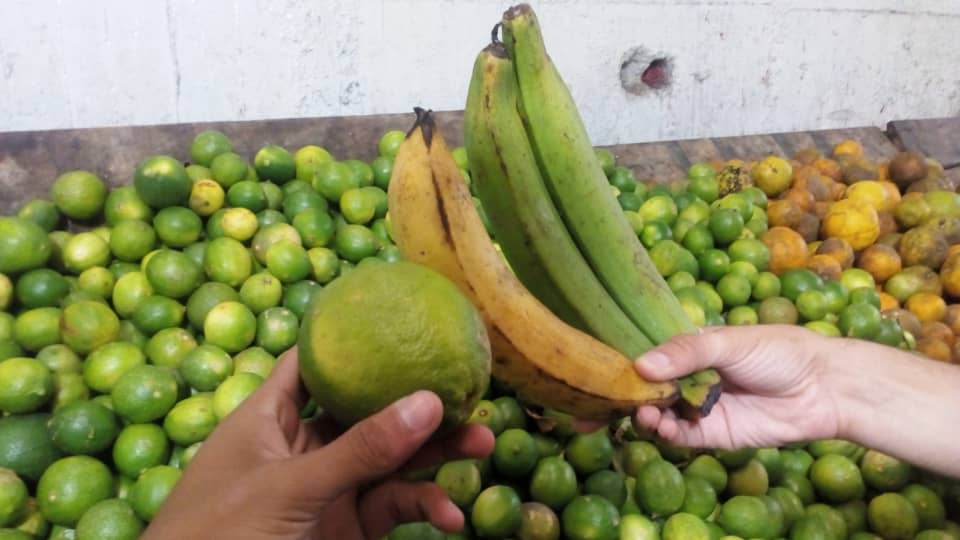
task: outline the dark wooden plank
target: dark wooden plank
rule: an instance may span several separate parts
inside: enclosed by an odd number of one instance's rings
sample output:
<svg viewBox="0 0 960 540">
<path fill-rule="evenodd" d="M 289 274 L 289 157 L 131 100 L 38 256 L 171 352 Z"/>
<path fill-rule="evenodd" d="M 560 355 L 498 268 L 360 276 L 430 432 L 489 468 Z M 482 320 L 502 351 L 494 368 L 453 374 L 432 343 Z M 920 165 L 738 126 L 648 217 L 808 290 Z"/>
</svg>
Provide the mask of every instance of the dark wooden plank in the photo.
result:
<svg viewBox="0 0 960 540">
<path fill-rule="evenodd" d="M 785 155 L 785 151 L 781 148 L 773 137 L 769 135 L 753 135 L 749 136 L 716 138 L 713 139 L 714 143 L 721 151 L 726 159 L 741 159 L 745 161 L 758 160 L 770 155 Z"/>
<path fill-rule="evenodd" d="M 692 139 L 677 141 L 679 145 L 690 163 L 705 162 L 716 159 L 723 159 L 722 154 L 711 139 L 706 138 L 702 139 Z"/>
<path fill-rule="evenodd" d="M 664 142 L 662 143 L 647 143 L 619 145 L 608 147 L 615 155 L 618 163 L 631 169 L 638 180 L 664 182 L 685 177 L 689 164 L 682 150 L 676 142 Z"/>
<path fill-rule="evenodd" d="M 946 118 L 911 120 L 899 120 L 890 122 L 887 127 L 887 134 L 900 148 L 918 151 L 941 162 L 946 168 L 953 168 L 960 167 L 960 116 Z"/>
<path fill-rule="evenodd" d="M 785 153 L 785 157 L 794 157 L 799 151 L 811 148 L 818 148 L 817 142 L 809 132 L 790 132 L 786 133 L 779 133 L 771 135 Z"/>
<path fill-rule="evenodd" d="M 852 139 L 860 142 L 864 150 L 864 157 L 873 161 L 877 161 L 892 158 L 898 150 L 890 141 L 881 129 L 873 127 L 865 127 L 863 128 L 851 128 L 824 130 L 809 132 L 818 143 L 818 147 L 823 153 L 828 154 L 836 144 L 848 139 Z"/>
<path fill-rule="evenodd" d="M 354 158 L 368 160 L 376 157 L 379 138 L 385 131 L 393 129 L 407 130 L 412 125 L 414 114 L 399 114 L 340 117 L 263 120 L 40 131 L 0 132 L 0 189 L 5 194 L 0 199 L 0 214 L 10 214 L 23 202 L 32 198 L 47 196 L 49 187 L 58 175 L 69 170 L 84 169 L 96 173 L 113 187 L 131 182 L 137 162 L 150 154 L 167 154 L 185 161 L 189 159 L 189 146 L 195 134 L 206 129 L 219 129 L 231 138 L 237 152 L 251 160 L 258 149 L 267 144 L 278 144 L 292 150 L 308 144 L 321 145 L 340 159 Z M 451 146 L 462 145 L 462 112 L 438 112 L 436 117 L 445 138 Z"/>
</svg>

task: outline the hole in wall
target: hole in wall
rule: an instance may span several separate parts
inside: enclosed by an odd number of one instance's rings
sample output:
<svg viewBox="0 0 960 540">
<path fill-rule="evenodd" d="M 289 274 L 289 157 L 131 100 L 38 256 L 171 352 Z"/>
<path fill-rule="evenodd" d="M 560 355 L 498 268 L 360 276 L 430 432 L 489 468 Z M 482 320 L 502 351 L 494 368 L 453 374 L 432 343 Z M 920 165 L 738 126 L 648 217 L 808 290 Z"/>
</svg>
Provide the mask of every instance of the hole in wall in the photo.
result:
<svg viewBox="0 0 960 540">
<path fill-rule="evenodd" d="M 672 83 L 672 60 L 664 53 L 651 51 L 643 47 L 638 46 L 627 50 L 622 57 L 620 68 L 620 75 L 621 87 L 628 93 L 635 95 L 644 95 L 669 88 Z"/>
</svg>

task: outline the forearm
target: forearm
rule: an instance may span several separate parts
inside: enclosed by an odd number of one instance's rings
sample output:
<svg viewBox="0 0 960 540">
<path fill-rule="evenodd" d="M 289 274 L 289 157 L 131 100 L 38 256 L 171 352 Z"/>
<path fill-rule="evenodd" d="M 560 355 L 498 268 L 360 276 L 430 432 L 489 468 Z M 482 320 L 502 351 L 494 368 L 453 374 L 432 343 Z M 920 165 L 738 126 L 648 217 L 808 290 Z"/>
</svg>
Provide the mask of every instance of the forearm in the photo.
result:
<svg viewBox="0 0 960 540">
<path fill-rule="evenodd" d="M 904 351 L 861 341 L 845 340 L 838 342 L 830 339 L 832 347 L 819 353 L 823 382 L 829 389 L 840 417 L 839 436 L 897 457 L 918 466 L 960 479 L 960 366 L 933 361 Z"/>
</svg>

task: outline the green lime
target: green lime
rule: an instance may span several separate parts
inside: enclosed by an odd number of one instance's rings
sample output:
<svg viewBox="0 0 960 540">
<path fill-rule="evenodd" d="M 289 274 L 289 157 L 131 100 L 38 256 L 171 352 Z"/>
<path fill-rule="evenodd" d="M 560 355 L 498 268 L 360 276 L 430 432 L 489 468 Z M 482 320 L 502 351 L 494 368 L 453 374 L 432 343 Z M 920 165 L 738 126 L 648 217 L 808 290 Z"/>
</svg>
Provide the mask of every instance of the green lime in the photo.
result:
<svg viewBox="0 0 960 540">
<path fill-rule="evenodd" d="M 780 276 L 782 292 L 783 296 L 795 302 L 800 293 L 810 290 L 820 290 L 825 286 L 822 278 L 812 271 L 805 268 L 794 268 L 786 271 Z"/>
<path fill-rule="evenodd" d="M 25 311 L 16 317 L 13 326 L 13 338 L 19 346 L 28 351 L 38 351 L 49 345 L 61 343 L 60 326 L 63 311 L 53 307 L 45 307 Z"/>
<path fill-rule="evenodd" d="M 729 534 L 733 534 L 745 538 L 765 538 L 769 528 L 770 515 L 766 504 L 759 497 L 740 495 L 731 498 L 724 503 L 717 518 L 717 523 Z"/>
<path fill-rule="evenodd" d="M 791 491 L 797 495 L 805 505 L 813 503 L 815 499 L 814 489 L 811 483 L 806 476 L 792 471 L 787 471 L 783 476 L 780 481 L 779 485 Z"/>
<path fill-rule="evenodd" d="M 482 483 L 479 469 L 474 460 L 459 460 L 455 461 L 449 461 L 440 466 L 433 481 L 445 491 L 453 503 L 462 508 L 469 508 L 481 490 Z"/>
<path fill-rule="evenodd" d="M 42 363 L 53 373 L 64 372 L 70 372 L 79 373 L 83 368 L 84 364 L 78 355 L 66 346 L 62 344 L 55 344 L 42 348 L 36 355 L 36 359 Z"/>
<path fill-rule="evenodd" d="M 81 273 L 78 277 L 77 285 L 80 292 L 84 292 L 104 299 L 110 296 L 115 284 L 115 279 L 113 274 L 109 269 L 102 267 L 91 267 Z"/>
<path fill-rule="evenodd" d="M 340 211 L 346 220 L 350 223 L 363 225 L 367 223 L 373 219 L 376 213 L 378 201 L 368 192 L 361 188 L 345 190 L 340 199 L 339 204 Z"/>
<path fill-rule="evenodd" d="M 744 465 L 736 469 L 729 472 L 727 489 L 730 494 L 735 495 L 749 495 L 758 496 L 766 493 L 769 486 L 769 478 L 766 469 L 760 461 L 752 459 Z"/>
<path fill-rule="evenodd" d="M 828 314 L 826 294 L 819 290 L 813 289 L 804 291 L 797 295 L 796 300 L 796 308 L 800 315 L 807 321 L 815 321 L 823 319 Z"/>
<path fill-rule="evenodd" d="M 251 276 L 244 281 L 239 292 L 239 300 L 250 309 L 255 314 L 259 314 L 268 309 L 279 305 L 282 299 L 283 289 L 281 282 L 269 272 L 261 272 Z"/>
<path fill-rule="evenodd" d="M 63 343 L 79 354 L 88 354 L 102 345 L 116 340 L 119 334 L 119 320 L 116 314 L 106 305 L 91 301 L 81 301 L 66 307 L 63 311 L 60 323 L 61 336 Z"/>
<path fill-rule="evenodd" d="M 151 336 L 163 329 L 179 326 L 183 320 L 185 308 L 181 303 L 165 296 L 151 295 L 141 301 L 132 314 L 132 320 L 136 328 L 148 336 Z"/>
<path fill-rule="evenodd" d="M 794 522 L 791 528 L 789 538 L 792 540 L 834 540 L 834 532 L 824 520 L 816 516 L 802 516 Z"/>
<path fill-rule="evenodd" d="M 514 428 L 505 430 L 497 437 L 493 455 L 493 465 L 503 478 L 522 478 L 529 474 L 535 466 L 539 457 L 535 443 L 530 434 L 521 429 Z"/>
<path fill-rule="evenodd" d="M 732 242 L 727 249 L 732 261 L 745 261 L 751 263 L 759 271 L 765 271 L 769 264 L 770 255 L 769 250 L 765 244 L 759 240 L 755 239 L 739 239 Z"/>
<path fill-rule="evenodd" d="M 312 180 L 312 185 L 315 190 L 330 202 L 339 202 L 343 194 L 348 190 L 360 187 L 359 179 L 352 168 L 347 163 L 330 161 L 319 165 Z"/>
<path fill-rule="evenodd" d="M 366 196 L 374 202 L 375 208 L 375 212 L 374 217 L 378 219 L 386 218 L 385 217 L 388 211 L 388 197 L 387 192 L 379 187 L 373 186 L 368 186 L 360 188 L 360 189 Z"/>
<path fill-rule="evenodd" d="M 266 254 L 270 247 L 279 242 L 284 241 L 288 241 L 298 245 L 302 245 L 302 241 L 300 235 L 294 227 L 285 223 L 276 223 L 262 229 L 257 232 L 253 239 L 252 245 L 254 256 L 260 264 L 267 265 Z"/>
<path fill-rule="evenodd" d="M 39 505 L 35 498 L 31 497 L 27 500 L 21 515 L 22 517 L 15 531 L 19 533 L 25 533 L 29 536 L 24 540 L 34 540 L 38 538 L 48 538 L 51 528 L 50 524 L 43 516 L 39 509 Z"/>
<path fill-rule="evenodd" d="M 649 461 L 639 472 L 636 479 L 636 497 L 637 501 L 645 511 L 651 514 L 662 516 L 669 515 L 679 510 L 682 506 L 685 495 L 685 486 L 682 475 L 675 465 L 667 461 L 661 459 Z"/>
<path fill-rule="evenodd" d="M 606 427 L 590 433 L 578 434 L 571 438 L 565 449 L 566 458 L 578 473 L 582 475 L 588 475 L 599 470 L 609 467 L 613 456 L 613 446 L 607 434 Z"/>
<path fill-rule="evenodd" d="M 133 321 L 129 320 L 121 320 L 120 327 L 120 332 L 117 340 L 131 343 L 141 349 L 146 346 L 148 339 L 146 335 L 137 328 Z"/>
<path fill-rule="evenodd" d="M 146 221 L 152 220 L 153 211 L 139 195 L 134 186 L 128 185 L 112 189 L 106 199 L 104 207 L 104 215 L 106 223 L 110 226 L 114 226 L 121 221 L 131 219 Z"/>
<path fill-rule="evenodd" d="M 394 160 L 393 157 L 383 156 L 379 156 L 370 163 L 374 174 L 374 184 L 385 191 L 389 185 L 390 179 L 392 172 Z"/>
<path fill-rule="evenodd" d="M 46 268 L 38 268 L 25 273 L 17 279 L 15 289 L 16 298 L 22 308 L 30 309 L 42 307 L 58 307 L 61 299 L 68 293 L 70 287 L 67 281 L 59 272 Z"/>
<path fill-rule="evenodd" d="M 705 522 L 699 516 L 689 513 L 682 512 L 669 517 L 663 525 L 662 538 L 665 540 L 711 540 L 710 530 Z"/>
<path fill-rule="evenodd" d="M 277 223 L 287 223 L 286 217 L 279 211 L 268 208 L 256 214 L 258 223 L 258 227 L 265 227 Z"/>
<path fill-rule="evenodd" d="M 111 256 L 109 244 L 94 232 L 84 232 L 72 236 L 63 247 L 62 256 L 66 269 L 73 274 L 78 274 L 87 269 L 96 266 L 105 266 L 109 264 Z"/>
<path fill-rule="evenodd" d="M 166 433 L 170 440 L 179 445 L 187 446 L 205 439 L 217 425 L 217 417 L 214 412 L 212 393 L 198 393 L 181 401 L 174 406 L 165 417 L 163 425 Z"/>
<path fill-rule="evenodd" d="M 727 253 L 719 249 L 715 249 L 711 248 L 704 251 L 699 255 L 697 259 L 700 269 L 702 278 L 711 282 L 715 282 L 721 279 L 729 272 L 730 260 Z"/>
<path fill-rule="evenodd" d="M 220 184 L 210 178 L 206 178 L 194 182 L 188 201 L 188 208 L 198 216 L 206 217 L 211 215 L 223 207 L 225 200 L 225 193 Z"/>
<path fill-rule="evenodd" d="M 144 272 L 150 284 L 156 293 L 174 299 L 180 299 L 186 297 L 196 289 L 202 281 L 203 269 L 183 253 L 178 251 L 167 249 L 162 249 L 154 254 L 146 264 Z"/>
<path fill-rule="evenodd" d="M 256 318 L 248 308 L 239 302 L 233 301 L 227 301 L 216 305 L 209 312 L 203 323 L 204 336 L 207 342 L 220 347 L 227 352 L 234 353 L 246 348 L 253 342 L 256 331 Z"/>
<path fill-rule="evenodd" d="M 667 280 L 668 285 L 675 293 L 682 289 L 694 289 L 694 285 L 696 284 L 696 278 L 688 272 L 684 271 L 678 271 L 670 276 Z"/>
<path fill-rule="evenodd" d="M 302 246 L 293 242 L 284 240 L 274 243 L 266 252 L 266 264 L 269 271 L 283 283 L 294 283 L 307 277 L 311 270 L 310 259 Z"/>
<path fill-rule="evenodd" d="M 694 477 L 702 478 L 708 481 L 714 489 L 716 493 L 722 493 L 726 488 L 728 480 L 728 475 L 726 469 L 715 457 L 705 454 L 696 457 L 688 464 L 684 470 L 684 475 Z"/>
<path fill-rule="evenodd" d="M 141 474 L 136 481 L 130 493 L 129 501 L 138 517 L 149 522 L 155 515 L 175 486 L 182 472 L 178 469 L 167 465 L 158 465 L 148 469 Z"/>
<path fill-rule="evenodd" d="M 745 278 L 739 275 L 729 273 L 721 278 L 717 283 L 716 288 L 722 299 L 725 307 L 732 307 L 742 305 L 749 301 L 751 293 L 751 289 L 749 281 Z"/>
<path fill-rule="evenodd" d="M 191 180 L 195 183 L 205 179 L 212 179 L 212 174 L 210 170 L 207 166 L 194 163 L 184 167 Z"/>
<path fill-rule="evenodd" d="M 643 206 L 644 202 L 643 198 L 639 195 L 631 191 L 621 192 L 617 197 L 619 203 L 622 210 L 627 211 L 636 212 L 640 219 L 644 221 L 644 214 L 640 213 L 641 207 Z"/>
<path fill-rule="evenodd" d="M 802 476 L 807 476 L 814 459 L 808 452 L 802 449 L 786 449 L 780 450 L 783 471 L 782 475 L 791 472 L 798 474 Z"/>
<path fill-rule="evenodd" d="M 946 513 L 944 503 L 940 496 L 929 487 L 921 484 L 910 484 L 903 489 L 901 493 L 912 505 L 916 513 L 918 520 L 918 530 L 935 529 L 940 529 L 945 525 Z"/>
<path fill-rule="evenodd" d="M 50 267 L 62 273 L 67 271 L 66 264 L 63 258 L 63 251 L 68 241 L 73 237 L 73 233 L 63 230 L 56 230 L 47 234 L 47 245 L 51 250 L 45 257 L 45 263 Z M 4 218 L 0 218 L 0 230 L 4 227 Z M 36 242 L 43 242 L 43 237 L 37 237 Z M 33 267 L 25 268 L 28 270 L 41 265 L 39 264 Z M 3 248 L 3 244 L 0 244 L 0 252 Z M 0 264 L 5 261 L 0 257 Z"/>
<path fill-rule="evenodd" d="M 313 145 L 307 145 L 297 150 L 294 155 L 294 162 L 296 170 L 296 178 L 302 181 L 310 182 L 317 165 L 334 159 L 326 149 Z"/>
<path fill-rule="evenodd" d="M 209 166 L 216 156 L 225 153 L 232 152 L 233 146 L 229 138 L 221 132 L 216 130 L 205 130 L 195 136 L 191 144 L 190 151 L 190 157 L 193 162 L 202 166 Z"/>
<path fill-rule="evenodd" d="M 783 515 L 783 524 L 786 530 L 787 530 L 798 520 L 804 516 L 804 508 L 803 503 L 800 499 L 794 492 L 782 487 L 774 487 L 769 489 L 768 496 L 777 502 Z"/>
<path fill-rule="evenodd" d="M 140 162 L 136 169 L 134 179 L 134 186 L 139 197 L 150 206 L 156 208 L 161 208 L 186 204 L 188 200 L 192 186 L 192 182 L 182 164 L 174 158 L 167 156 L 151 156 Z"/>
<path fill-rule="evenodd" d="M 259 182 L 248 180 L 242 180 L 231 186 L 227 192 L 227 200 L 230 205 L 234 207 L 247 209 L 254 213 L 262 211 L 268 207 L 268 202 L 265 194 Z"/>
<path fill-rule="evenodd" d="M 833 314 L 839 314 L 842 309 L 849 303 L 850 293 L 840 281 L 828 281 L 824 283 L 822 291 L 826 301 L 827 312 Z"/>
<path fill-rule="evenodd" d="M 607 175 L 610 184 L 616 187 L 622 192 L 635 192 L 637 184 L 633 171 L 627 167 L 621 166 L 614 166 L 613 170 Z"/>
<path fill-rule="evenodd" d="M 245 242 L 253 238 L 259 227 L 259 223 L 256 215 L 251 209 L 240 207 L 226 209 L 223 213 L 219 224 L 222 229 L 223 236 L 236 240 L 240 242 Z"/>
<path fill-rule="evenodd" d="M 721 245 L 726 245 L 732 243 L 740 237 L 744 224 L 743 218 L 737 210 L 729 208 L 717 208 L 710 214 L 709 223 L 709 227 L 715 241 Z"/>
<path fill-rule="evenodd" d="M 282 147 L 275 145 L 267 145 L 260 149 L 254 157 L 254 166 L 259 178 L 281 184 L 290 180 L 296 176 L 296 163 L 293 155 L 288 151 Z"/>
<path fill-rule="evenodd" d="M 216 417 L 221 421 L 251 394 L 263 383 L 263 378 L 258 375 L 251 373 L 239 373 L 229 377 L 222 383 L 217 388 L 213 396 L 213 407 Z"/>
<path fill-rule="evenodd" d="M 322 247 L 318 247 L 307 250 L 307 254 L 311 267 L 311 277 L 320 283 L 327 283 L 337 276 L 339 269 L 339 260 L 336 253 L 330 249 Z"/>
<path fill-rule="evenodd" d="M 308 208 L 299 212 L 293 219 L 293 226 L 299 234 L 305 248 L 310 248 L 327 246 L 333 240 L 335 233 L 335 226 L 333 220 L 327 211 L 319 208 Z"/>
<path fill-rule="evenodd" d="M 684 474 L 685 490 L 684 500 L 680 511 L 692 514 L 705 519 L 715 511 L 718 502 L 717 493 L 712 484 L 707 480 L 698 476 Z"/>
<path fill-rule="evenodd" d="M 131 272 L 138 272 L 141 270 L 140 265 L 134 262 L 126 262 L 117 260 L 113 260 L 108 268 L 117 280 L 123 276 Z"/>
<path fill-rule="evenodd" d="M 855 499 L 845 503 L 834 507 L 841 515 L 845 522 L 848 534 L 864 531 L 867 529 L 867 503 L 861 499 Z"/>
<path fill-rule="evenodd" d="M 51 186 L 50 197 L 59 211 L 71 219 L 84 220 L 92 219 L 100 213 L 103 208 L 107 195 L 107 188 L 103 181 L 91 172 L 85 171 L 70 171 L 58 177 Z"/>
<path fill-rule="evenodd" d="M 879 329 L 873 338 L 875 342 L 895 347 L 900 345 L 904 340 L 904 333 L 902 327 L 894 318 L 882 317 L 880 323 Z"/>
<path fill-rule="evenodd" d="M 256 344 L 272 354 L 280 354 L 294 345 L 297 339 L 299 330 L 299 322 L 295 314 L 285 307 L 270 307 L 257 316 L 257 331 Z"/>
<path fill-rule="evenodd" d="M 356 263 L 365 258 L 374 256 L 379 247 L 377 239 L 369 229 L 360 225 L 349 224 L 337 231 L 335 240 L 336 250 L 338 254 L 349 262 Z"/>
<path fill-rule="evenodd" d="M 657 195 L 647 199 L 637 208 L 624 208 L 637 211 L 645 223 L 657 221 L 671 225 L 677 220 L 679 211 L 674 201 L 670 196 L 662 195 Z M 635 198 L 637 194 L 628 194 Z"/>
<path fill-rule="evenodd" d="M 0 362 L 0 411 L 11 414 L 20 414 L 32 412 L 37 410 L 49 401 L 54 391 L 53 375 L 45 365 L 35 358 L 13 357 Z"/>
<path fill-rule="evenodd" d="M 834 508 L 821 503 L 818 503 L 807 506 L 804 513 L 805 517 L 812 517 L 821 520 L 826 526 L 832 537 L 836 539 L 843 539 L 848 537 L 846 522 L 841 512 Z"/>
<path fill-rule="evenodd" d="M 54 230 L 61 220 L 61 216 L 59 211 L 54 203 L 48 200 L 42 199 L 33 199 L 24 204 L 17 212 L 16 217 L 30 221 L 32 221 L 41 227 L 44 231 L 49 232 Z"/>
<path fill-rule="evenodd" d="M 689 229 L 683 239 L 683 245 L 692 253 L 697 256 L 709 249 L 714 248 L 714 241 L 713 236 L 709 228 L 705 224 L 701 223 L 695 225 Z"/>
<path fill-rule="evenodd" d="M 138 518 L 130 504 L 126 501 L 118 498 L 102 500 L 90 508 L 79 520 L 76 527 L 76 540 L 134 540 L 138 538 L 144 529 L 144 523 Z"/>
<path fill-rule="evenodd" d="M 563 510 L 561 518 L 563 530 L 566 538 L 574 540 L 616 540 L 618 536 L 618 529 L 620 518 L 617 508 L 605 498 L 595 495 L 582 495 L 574 498 Z"/>
<path fill-rule="evenodd" d="M 202 328 L 205 319 L 210 310 L 218 304 L 228 301 L 240 301 L 240 295 L 232 288 L 224 283 L 212 282 L 206 282 L 195 290 L 188 300 L 186 308 L 186 313 L 191 325 L 196 328 Z"/>
<path fill-rule="evenodd" d="M 400 146 L 406 138 L 405 132 L 398 130 L 392 130 L 384 133 L 378 144 L 379 154 L 382 156 L 387 156 L 391 158 L 395 157 L 398 151 Z"/>
<path fill-rule="evenodd" d="M 232 287 L 236 287 L 242 284 L 252 274 L 252 258 L 246 247 L 238 241 L 228 237 L 222 237 L 213 240 L 208 243 L 204 256 L 203 269 L 209 279 L 215 282 L 223 283 Z"/>
<path fill-rule="evenodd" d="M 233 373 L 234 363 L 230 355 L 218 347 L 205 343 L 187 352 L 182 361 L 179 368 L 185 380 L 194 389 L 202 392 L 215 390 L 229 375 Z"/>
<path fill-rule="evenodd" d="M 756 310 L 749 306 L 742 305 L 733 308 L 727 313 L 726 320 L 727 325 L 735 326 L 736 325 L 750 325 L 759 324 L 759 319 Z"/>
<path fill-rule="evenodd" d="M 736 275 L 739 275 L 747 279 L 751 287 L 755 287 L 759 279 L 760 272 L 757 269 L 753 264 L 747 261 L 740 260 L 731 262 L 729 272 Z"/>
<path fill-rule="evenodd" d="M 907 498 L 897 493 L 885 493 L 873 498 L 870 502 L 868 508 L 868 520 L 871 529 L 885 539 L 896 540 L 912 539 L 919 529 L 919 519 L 913 506 Z"/>
<path fill-rule="evenodd" d="M 368 164 L 360 160 L 350 159 L 343 162 L 350 167 L 357 180 L 360 188 L 365 187 L 373 186 L 374 182 L 374 171 Z"/>
<path fill-rule="evenodd" d="M 0 466 L 12 470 L 22 478 L 32 483 L 36 482 L 51 463 L 62 457 L 62 453 L 53 443 L 47 431 L 47 423 L 50 417 L 47 413 L 36 413 L 32 414 L 16 414 L 0 418 Z"/>
<path fill-rule="evenodd" d="M 759 322 L 762 324 L 796 324 L 798 320 L 799 316 L 797 309 L 789 299 L 779 296 L 774 296 L 763 300 L 757 310 Z"/>
<path fill-rule="evenodd" d="M 116 438 L 120 430 L 119 422 L 113 412 L 102 405 L 91 401 L 79 400 L 66 405 L 57 411 L 50 420 L 48 427 L 52 439 L 55 445 L 67 454 L 78 454 L 89 455 L 96 454 L 110 447 Z"/>
<path fill-rule="evenodd" d="M 113 493 L 113 480 L 108 468 L 99 460 L 86 456 L 71 456 L 55 461 L 41 476 L 37 488 L 37 498 L 41 512 L 46 519 L 55 524 L 70 527 L 74 526 L 85 512 L 99 502 L 110 497 Z"/>
<path fill-rule="evenodd" d="M 624 211 L 624 215 L 627 217 L 632 229 L 636 235 L 640 236 L 643 230 L 644 224 L 643 220 L 637 212 L 626 210 L 628 211 Z"/>
<path fill-rule="evenodd" d="M 484 425 L 490 429 L 495 436 L 503 432 L 505 428 L 505 421 L 499 408 L 492 401 L 486 400 L 480 400 L 474 408 L 467 422 Z"/>
<path fill-rule="evenodd" d="M 714 172 L 711 168 L 708 175 L 705 171 L 698 170 L 697 172 L 701 172 L 704 174 L 688 174 L 690 181 L 688 191 L 692 193 L 705 202 L 710 203 L 714 202 L 719 197 L 719 185 L 715 178 Z M 696 167 L 703 165 L 708 168 L 710 166 L 703 164 L 696 164 L 691 167 L 691 171 Z"/>
<path fill-rule="evenodd" d="M 197 341 L 188 330 L 174 327 L 161 330 L 155 334 L 149 339 L 145 348 L 145 353 L 152 364 L 159 366 L 178 368 L 185 355 L 191 350 L 197 347 Z"/>
<path fill-rule="evenodd" d="M 304 280 L 285 287 L 282 305 L 294 313 L 301 321 L 309 303 L 315 294 L 323 288 L 317 282 L 309 280 Z"/>
<path fill-rule="evenodd" d="M 587 477 L 583 485 L 583 490 L 584 494 L 602 496 L 612 503 L 615 507 L 619 508 L 625 503 L 627 495 L 627 491 L 624 478 L 621 474 L 611 470 L 602 470 L 594 473 Z"/>
<path fill-rule="evenodd" d="M 239 353 L 233 358 L 233 374 L 250 373 L 257 375 L 265 379 L 268 377 L 276 363 L 276 358 L 260 347 L 251 347 Z"/>
<path fill-rule="evenodd" d="M 4 527 L 16 525 L 27 512 L 28 492 L 26 485 L 13 470 L 0 467 L 0 527 Z"/>
<path fill-rule="evenodd" d="M 881 316 L 879 309 L 875 306 L 868 303 L 855 304 L 851 303 L 840 312 L 838 326 L 844 336 L 870 340 L 880 332 Z"/>
<path fill-rule="evenodd" d="M 228 189 L 239 182 L 243 181 L 247 178 L 248 172 L 248 165 L 244 159 L 239 155 L 231 151 L 219 153 L 209 164 L 212 179 L 221 185 L 224 189 Z"/>
<path fill-rule="evenodd" d="M 267 200 L 267 209 L 260 213 L 268 212 L 279 217 L 276 219 L 286 220 L 285 215 L 281 212 L 284 195 L 283 189 L 275 183 L 270 181 L 260 182 L 260 186 Z"/>
<path fill-rule="evenodd" d="M 879 292 L 873 287 L 860 287 L 850 291 L 849 300 L 849 304 L 870 304 L 879 309 L 880 307 L 880 299 Z"/>
<path fill-rule="evenodd" d="M 170 443 L 164 430 L 156 424 L 151 423 L 129 424 L 121 430 L 114 443 L 112 453 L 114 464 L 119 472 L 131 478 L 136 478 L 147 469 L 167 462 L 170 454 Z"/>
<path fill-rule="evenodd" d="M 203 224 L 199 216 L 188 208 L 180 206 L 170 206 L 158 211 L 153 220 L 153 226 L 160 241 L 168 247 L 177 248 L 183 248 L 197 241 L 203 230 Z"/>
<path fill-rule="evenodd" d="M 82 375 L 78 373 L 69 372 L 71 373 L 54 373 L 54 388 L 55 394 L 53 400 L 52 411 L 56 412 L 61 408 L 75 401 L 90 399 L 90 391 L 83 381 Z"/>
<path fill-rule="evenodd" d="M 860 462 L 860 470 L 865 484 L 871 488 L 881 492 L 897 491 L 905 486 L 911 478 L 912 468 L 909 464 L 875 450 L 867 450 Z"/>
<path fill-rule="evenodd" d="M 504 538 L 514 533 L 520 527 L 522 518 L 521 501 L 515 490 L 507 486 L 501 485 L 493 485 L 480 492 L 475 501 L 471 510 L 471 523 L 475 532 L 482 537 Z"/>
<path fill-rule="evenodd" d="M 145 365 L 132 368 L 120 377 L 111 392 L 116 413 L 129 422 L 136 423 L 141 423 L 153 421 L 163 417 L 176 404 L 178 393 L 178 383 L 172 371 L 168 368 L 150 365 Z"/>
<path fill-rule="evenodd" d="M 502 396 L 493 401 L 499 410 L 506 429 L 512 428 L 521 429 L 526 429 L 527 425 L 527 415 L 520 403 L 514 397 L 506 396 Z"/>
<path fill-rule="evenodd" d="M 51 255 L 51 243 L 47 240 L 45 231 L 38 224 L 25 219 L 0 217 L 0 273 L 12 275 L 39 267 L 45 264 Z"/>
<path fill-rule="evenodd" d="M 312 209 L 318 211 L 327 212 L 329 208 L 329 204 L 324 197 L 310 188 L 299 191 L 286 194 L 283 200 L 282 206 L 284 214 L 289 221 L 294 221 L 297 215 L 304 211 Z"/>
<path fill-rule="evenodd" d="M 844 502 L 862 497 L 864 492 L 864 484 L 859 469 L 851 460 L 844 456 L 835 454 L 828 454 L 817 459 L 813 464 L 810 470 L 810 479 L 818 495 L 825 500 L 837 503 Z"/>
</svg>

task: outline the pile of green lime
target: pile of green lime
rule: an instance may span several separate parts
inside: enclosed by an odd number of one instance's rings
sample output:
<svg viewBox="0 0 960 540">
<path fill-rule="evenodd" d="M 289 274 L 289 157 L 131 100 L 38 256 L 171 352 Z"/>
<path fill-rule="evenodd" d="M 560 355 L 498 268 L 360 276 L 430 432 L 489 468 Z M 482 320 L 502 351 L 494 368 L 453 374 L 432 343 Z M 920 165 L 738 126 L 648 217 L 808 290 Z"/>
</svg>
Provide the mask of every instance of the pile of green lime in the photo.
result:
<svg viewBox="0 0 960 540">
<path fill-rule="evenodd" d="M 208 131 L 198 134 L 181 156 L 148 156 L 137 165 L 131 185 L 110 188 L 91 171 L 67 171 L 53 183 L 49 199 L 29 200 L 15 216 L 0 217 L 0 538 L 123 539 L 139 537 L 215 426 L 263 383 L 281 353 L 298 341 L 301 318 L 318 292 L 335 304 L 345 291 L 367 290 L 372 298 L 389 298 L 391 280 L 377 277 L 401 256 L 391 239 L 386 195 L 394 157 L 405 133 L 391 130 L 380 139 L 375 160 L 338 159 L 318 145 L 292 151 L 269 144 L 246 158 L 224 133 Z M 619 423 L 593 433 L 575 434 L 572 417 L 526 403 L 495 381 L 467 393 L 473 410 L 450 410 L 451 420 L 486 424 L 496 435 L 495 451 L 487 459 L 452 461 L 416 474 L 441 486 L 468 517 L 464 533 L 447 535 L 422 522 L 398 526 L 388 540 L 478 538 L 601 540 L 634 539 L 959 539 L 960 485 L 847 441 L 816 441 L 790 447 L 701 452 L 672 447 Z M 691 318 L 699 324 L 803 324 L 816 331 L 909 347 L 910 335 L 881 313 L 871 276 L 853 269 L 830 282 L 803 268 L 774 275 L 768 270 L 769 252 L 758 238 L 767 227 L 764 192 L 749 188 L 720 198 L 713 170 L 705 164 L 694 164 L 685 180 L 667 187 L 638 182 L 607 150 L 597 152 L 627 218 Z M 400 297 L 375 315 L 388 328 Z M 453 156 L 470 183 L 467 154 L 458 147 Z M 370 411 L 342 410 L 337 412 L 348 422 Z M 435 390 L 455 392 L 459 388 L 440 379 Z M 464 373 L 461 380 L 483 380 L 475 373 Z M 359 279 L 340 286 L 352 270 Z M 316 338 L 311 346 L 339 345 Z"/>
</svg>

